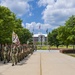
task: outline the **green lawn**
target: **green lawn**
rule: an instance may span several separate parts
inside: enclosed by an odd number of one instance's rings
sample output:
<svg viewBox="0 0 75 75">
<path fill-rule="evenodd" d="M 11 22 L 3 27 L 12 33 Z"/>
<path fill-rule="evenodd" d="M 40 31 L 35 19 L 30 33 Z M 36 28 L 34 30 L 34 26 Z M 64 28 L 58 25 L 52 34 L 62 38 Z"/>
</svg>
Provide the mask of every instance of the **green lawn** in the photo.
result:
<svg viewBox="0 0 75 75">
<path fill-rule="evenodd" d="M 37 48 L 39 51 L 40 49 L 44 50 L 48 50 L 48 46 L 41 46 L 43 47 L 39 46 Z"/>
<path fill-rule="evenodd" d="M 40 49 L 44 50 L 48 50 L 49 48 L 49 46 L 44 46 L 40 47 L 42 46 L 37 46 L 37 49 L 40 50 Z M 61 44 L 58 48 L 59 49 L 61 48 L 62 49 L 66 49 L 66 46 L 62 45 Z M 56 46 L 50 46 L 50 49 L 54 48 L 57 49 L 57 48 Z M 73 49 L 71 45 L 67 47 L 69 48 L 67 49 Z"/>
<path fill-rule="evenodd" d="M 65 49 L 67 47 L 63 45 L 60 45 L 58 48 L 61 48 Z M 72 49 L 72 46 L 68 46 L 68 49 Z M 57 48 L 56 46 L 51 46 L 51 48 Z"/>
<path fill-rule="evenodd" d="M 74 57 L 75 57 L 75 54 L 73 53 L 67 53 L 67 55 Z"/>
</svg>

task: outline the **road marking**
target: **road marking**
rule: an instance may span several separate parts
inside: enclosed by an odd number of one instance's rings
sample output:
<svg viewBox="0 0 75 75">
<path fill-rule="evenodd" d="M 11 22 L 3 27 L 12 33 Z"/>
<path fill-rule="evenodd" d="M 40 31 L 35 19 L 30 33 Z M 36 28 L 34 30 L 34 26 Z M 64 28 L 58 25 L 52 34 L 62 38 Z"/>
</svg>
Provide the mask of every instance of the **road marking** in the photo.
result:
<svg viewBox="0 0 75 75">
<path fill-rule="evenodd" d="M 40 75 L 42 75 L 42 65 L 41 58 L 42 56 L 40 52 Z"/>
</svg>

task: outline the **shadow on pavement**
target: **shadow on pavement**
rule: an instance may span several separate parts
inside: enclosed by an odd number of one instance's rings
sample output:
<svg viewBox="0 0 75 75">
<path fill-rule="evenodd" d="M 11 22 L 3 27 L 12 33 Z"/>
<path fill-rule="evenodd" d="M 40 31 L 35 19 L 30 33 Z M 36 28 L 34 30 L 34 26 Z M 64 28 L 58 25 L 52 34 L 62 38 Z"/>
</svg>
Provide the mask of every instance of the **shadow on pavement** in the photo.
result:
<svg viewBox="0 0 75 75">
<path fill-rule="evenodd" d="M 21 62 L 17 64 L 17 66 L 21 66 L 25 64 L 28 64 L 26 63 L 29 58 L 30 58 L 31 54 L 30 54 L 26 57 L 21 61 L 19 61 Z"/>
<path fill-rule="evenodd" d="M 0 75 L 3 75 L 1 72 Z"/>
<path fill-rule="evenodd" d="M 21 62 L 16 65 L 19 66 L 20 66 L 24 64 L 28 64 L 26 63 L 29 58 L 30 58 L 31 54 L 30 54 L 26 57 L 21 61 L 19 61 Z M 0 61 L 0 66 L 6 65 L 10 63 L 12 64 L 11 60 L 9 63 L 4 64 L 3 61 Z M 1 75 L 1 74 L 0 73 L 0 75 Z"/>
<path fill-rule="evenodd" d="M 1 62 L 0 60 L 0 66 L 3 66 L 4 65 L 2 60 Z M 0 75 L 1 75 L 1 74 L 0 73 Z"/>
</svg>

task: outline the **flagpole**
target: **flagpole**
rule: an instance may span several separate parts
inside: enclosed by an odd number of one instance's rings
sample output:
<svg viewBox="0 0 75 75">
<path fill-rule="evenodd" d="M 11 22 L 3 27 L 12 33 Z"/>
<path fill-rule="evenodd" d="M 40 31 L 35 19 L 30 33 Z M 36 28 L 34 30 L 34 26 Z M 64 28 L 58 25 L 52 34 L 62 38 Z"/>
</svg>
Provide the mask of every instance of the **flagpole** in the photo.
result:
<svg viewBox="0 0 75 75">
<path fill-rule="evenodd" d="M 33 46 L 34 44 L 34 27 L 33 29 Z"/>
<path fill-rule="evenodd" d="M 48 32 L 47 34 L 47 47 L 48 45 Z"/>
<path fill-rule="evenodd" d="M 40 36 L 40 50 L 42 46 L 42 38 Z M 41 26 L 39 24 L 39 33 L 41 36 Z"/>
</svg>

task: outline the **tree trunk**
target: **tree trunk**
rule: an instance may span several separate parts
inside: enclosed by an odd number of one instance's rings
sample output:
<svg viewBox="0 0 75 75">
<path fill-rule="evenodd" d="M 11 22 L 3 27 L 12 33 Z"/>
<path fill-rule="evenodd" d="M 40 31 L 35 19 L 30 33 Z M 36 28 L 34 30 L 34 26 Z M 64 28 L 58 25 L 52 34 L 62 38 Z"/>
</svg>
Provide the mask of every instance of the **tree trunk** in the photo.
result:
<svg viewBox="0 0 75 75">
<path fill-rule="evenodd" d="M 68 48 L 68 45 L 66 45 L 66 48 Z"/>
<path fill-rule="evenodd" d="M 74 44 L 73 46 L 73 51 L 74 49 Z"/>
<path fill-rule="evenodd" d="M 57 44 L 57 48 L 58 50 L 58 46 Z"/>
<path fill-rule="evenodd" d="M 0 60 L 3 61 L 3 55 L 2 44 L 0 44 L 1 46 L 1 56 Z"/>
</svg>

